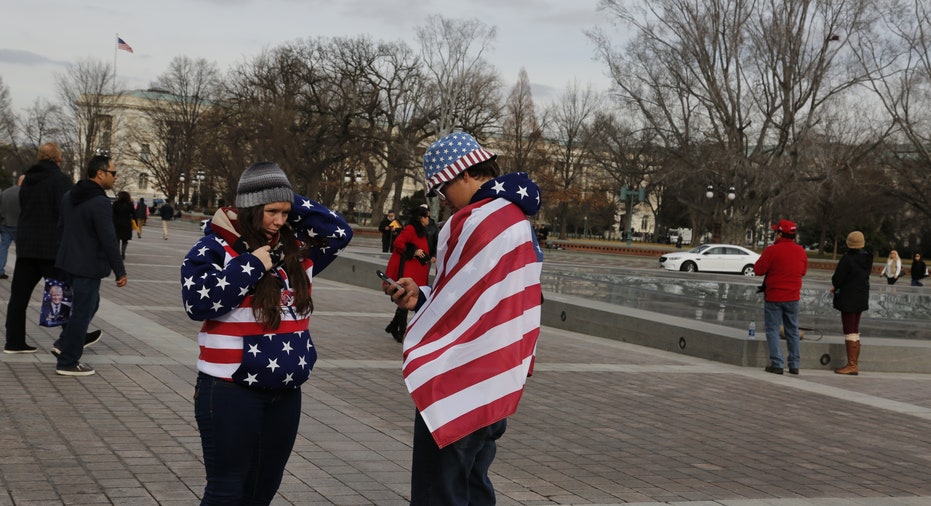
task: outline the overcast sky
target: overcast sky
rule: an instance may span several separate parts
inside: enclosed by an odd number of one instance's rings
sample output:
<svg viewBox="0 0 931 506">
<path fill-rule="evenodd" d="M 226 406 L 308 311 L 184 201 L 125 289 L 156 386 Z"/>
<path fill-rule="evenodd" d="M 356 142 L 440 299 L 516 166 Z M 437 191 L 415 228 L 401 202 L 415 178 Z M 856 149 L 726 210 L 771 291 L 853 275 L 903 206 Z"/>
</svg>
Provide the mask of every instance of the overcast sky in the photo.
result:
<svg viewBox="0 0 931 506">
<path fill-rule="evenodd" d="M 116 33 L 134 48 L 134 53 L 116 52 L 117 77 L 130 89 L 145 89 L 178 54 L 216 62 L 221 70 L 285 42 L 311 37 L 370 35 L 373 40 L 404 41 L 416 48 L 415 30 L 432 13 L 455 19 L 477 18 L 498 29 L 498 37 L 488 57 L 508 87 L 513 86 L 521 66 L 527 70 L 537 101 L 547 101 L 546 92 L 556 96 L 569 82 L 590 83 L 600 91 L 609 87 L 604 65 L 594 61 L 594 46 L 582 31 L 604 25 L 604 14 L 597 11 L 598 0 L 152 0 L 92 1 L 70 0 L 5 1 L 0 18 L 0 75 L 10 91 L 14 109 L 19 112 L 40 97 L 55 101 L 54 76 L 69 64 L 89 57 L 113 64 Z"/>
</svg>

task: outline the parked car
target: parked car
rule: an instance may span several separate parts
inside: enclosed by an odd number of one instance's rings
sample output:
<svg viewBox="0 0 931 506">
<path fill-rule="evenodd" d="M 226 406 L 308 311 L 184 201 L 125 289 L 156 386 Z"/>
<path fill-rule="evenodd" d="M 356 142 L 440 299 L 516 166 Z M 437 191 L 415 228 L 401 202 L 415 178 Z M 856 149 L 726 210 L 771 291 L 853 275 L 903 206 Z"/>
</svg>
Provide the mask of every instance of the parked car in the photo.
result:
<svg viewBox="0 0 931 506">
<path fill-rule="evenodd" d="M 689 272 L 717 272 L 740 273 L 746 276 L 754 276 L 753 265 L 759 259 L 760 255 L 750 250 L 740 246 L 725 244 L 704 244 L 690 250 L 682 252 L 672 252 L 664 255 L 659 258 L 660 267 L 670 270 L 677 270 Z"/>
</svg>

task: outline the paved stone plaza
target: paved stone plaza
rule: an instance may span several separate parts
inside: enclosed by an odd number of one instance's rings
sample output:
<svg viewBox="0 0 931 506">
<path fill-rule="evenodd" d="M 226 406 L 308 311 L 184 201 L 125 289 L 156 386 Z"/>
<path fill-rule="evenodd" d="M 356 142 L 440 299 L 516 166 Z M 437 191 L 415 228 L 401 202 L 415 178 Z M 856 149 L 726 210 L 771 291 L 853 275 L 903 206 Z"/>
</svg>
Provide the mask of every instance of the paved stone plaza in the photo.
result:
<svg viewBox="0 0 931 506">
<path fill-rule="evenodd" d="M 500 445 L 492 476 L 502 505 L 637 504 L 740 505 L 931 505 L 931 375 L 862 372 L 860 377 L 842 377 L 825 370 L 802 370 L 800 376 L 782 376 L 545 327 L 540 338 L 535 373 Z M 98 373 L 86 378 L 57 377 L 49 350 L 57 332 L 36 326 L 40 289 L 35 291 L 27 331 L 37 355 L 0 355 L 0 505 L 196 505 L 205 483 L 192 405 L 197 323 L 189 320 L 181 309 L 178 265 L 199 232 L 193 223 L 173 222 L 169 241 L 162 240 L 159 225 L 144 227 L 144 238 L 131 240 L 127 253 L 128 286 L 116 289 L 112 278 L 104 281 L 101 306 L 93 326 L 104 331 L 103 339 L 87 350 L 84 358 Z M 399 505 L 407 503 L 413 408 L 400 376 L 400 347 L 383 329 L 394 313 L 373 274 L 371 287 L 352 286 L 330 278 L 315 279 L 312 331 L 320 359 L 304 390 L 303 424 L 275 505 Z M 359 237 L 349 249 L 378 256 L 378 240 Z M 583 253 L 560 252 L 559 262 L 590 262 Z M 0 313 L 5 317 L 9 280 L 0 281 Z M 864 336 L 863 357 L 869 355 L 870 337 Z"/>
</svg>

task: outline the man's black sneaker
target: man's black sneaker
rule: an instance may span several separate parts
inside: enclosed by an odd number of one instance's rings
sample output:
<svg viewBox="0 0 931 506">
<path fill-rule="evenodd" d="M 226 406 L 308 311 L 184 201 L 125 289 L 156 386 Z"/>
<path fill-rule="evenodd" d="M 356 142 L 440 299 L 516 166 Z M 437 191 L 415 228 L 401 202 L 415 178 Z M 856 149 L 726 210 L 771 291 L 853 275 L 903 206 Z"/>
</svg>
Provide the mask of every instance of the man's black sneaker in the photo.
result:
<svg viewBox="0 0 931 506">
<path fill-rule="evenodd" d="M 776 374 L 780 375 L 784 374 L 784 369 L 781 367 L 770 366 L 766 366 L 764 370 L 767 372 Z"/>
<path fill-rule="evenodd" d="M 62 367 L 56 368 L 56 373 L 60 375 L 67 376 L 89 376 L 95 374 L 95 370 L 90 366 L 83 363 L 79 363 L 75 365 L 70 367 Z"/>
<path fill-rule="evenodd" d="M 789 374 L 796 375 L 800 374 L 799 373 L 799 369 L 797 368 L 789 368 Z"/>
<path fill-rule="evenodd" d="M 13 347 L 8 346 L 4 348 L 3 352 L 7 354 L 16 354 L 35 353 L 37 350 L 37 348 L 29 345 L 24 344 L 24 345 Z"/>
<path fill-rule="evenodd" d="M 100 329 L 87 333 L 85 337 L 85 342 L 83 347 L 86 348 L 100 340 L 102 333 Z M 54 344 L 50 351 L 57 358 L 61 353 L 59 346 L 56 344 Z"/>
</svg>

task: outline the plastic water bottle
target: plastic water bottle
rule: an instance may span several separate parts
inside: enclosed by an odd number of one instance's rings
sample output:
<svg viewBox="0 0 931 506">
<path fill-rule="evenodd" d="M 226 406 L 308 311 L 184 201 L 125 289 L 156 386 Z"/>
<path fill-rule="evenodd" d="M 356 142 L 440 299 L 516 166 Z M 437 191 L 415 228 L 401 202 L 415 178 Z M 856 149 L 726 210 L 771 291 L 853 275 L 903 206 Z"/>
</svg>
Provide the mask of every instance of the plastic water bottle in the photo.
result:
<svg viewBox="0 0 931 506">
<path fill-rule="evenodd" d="M 751 320 L 751 321 L 748 328 L 748 336 L 751 338 L 755 338 L 756 328 L 755 320 Z"/>
</svg>

